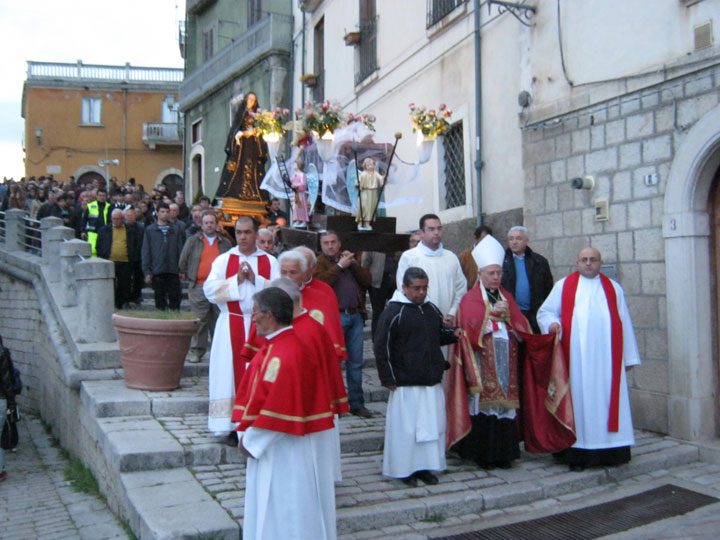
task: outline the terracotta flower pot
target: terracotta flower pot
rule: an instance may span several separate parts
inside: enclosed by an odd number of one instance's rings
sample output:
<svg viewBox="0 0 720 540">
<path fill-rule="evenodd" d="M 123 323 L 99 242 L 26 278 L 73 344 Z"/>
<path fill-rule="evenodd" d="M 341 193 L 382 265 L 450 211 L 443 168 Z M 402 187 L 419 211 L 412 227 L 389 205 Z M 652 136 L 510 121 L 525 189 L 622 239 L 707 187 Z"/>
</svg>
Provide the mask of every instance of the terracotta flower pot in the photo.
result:
<svg viewBox="0 0 720 540">
<path fill-rule="evenodd" d="M 361 35 L 359 31 L 354 31 L 352 32 L 348 32 L 344 37 L 344 41 L 346 46 L 354 46 L 360 43 Z"/>
<path fill-rule="evenodd" d="M 129 317 L 113 314 L 112 318 L 118 335 L 126 386 L 130 388 L 155 391 L 165 391 L 179 388 L 185 358 L 189 349 L 191 339 L 197 328 L 199 320 L 172 320 L 150 319 Z"/>
</svg>

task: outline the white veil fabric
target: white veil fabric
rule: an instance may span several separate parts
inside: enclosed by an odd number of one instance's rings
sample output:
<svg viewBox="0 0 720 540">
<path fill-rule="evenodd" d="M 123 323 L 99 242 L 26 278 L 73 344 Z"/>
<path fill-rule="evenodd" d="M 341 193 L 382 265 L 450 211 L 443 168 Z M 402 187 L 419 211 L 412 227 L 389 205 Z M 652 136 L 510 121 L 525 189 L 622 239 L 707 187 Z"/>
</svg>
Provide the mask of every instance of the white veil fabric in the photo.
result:
<svg viewBox="0 0 720 540">
<path fill-rule="evenodd" d="M 385 136 L 369 129 L 361 122 L 355 122 L 334 131 L 334 142 L 331 160 L 325 162 L 319 157 L 315 141 L 305 147 L 302 156 L 307 168 L 310 163 L 314 164 L 322 181 L 322 203 L 343 212 L 354 213 L 352 202 L 348 189 L 348 166 L 355 167 L 353 160 L 361 167 L 364 160 L 369 157 L 375 161 L 376 170 L 385 177 L 395 138 Z M 422 202 L 422 191 L 419 162 L 406 162 L 396 154 L 392 161 L 379 208 L 386 208 L 406 204 L 417 204 Z M 278 198 L 288 198 L 289 195 L 284 186 L 277 163 L 273 163 L 266 174 L 260 186 Z M 292 171 L 294 162 L 299 156 L 299 148 L 293 148 L 290 159 L 284 162 L 288 171 Z M 352 183 L 362 169 L 349 174 Z"/>
</svg>

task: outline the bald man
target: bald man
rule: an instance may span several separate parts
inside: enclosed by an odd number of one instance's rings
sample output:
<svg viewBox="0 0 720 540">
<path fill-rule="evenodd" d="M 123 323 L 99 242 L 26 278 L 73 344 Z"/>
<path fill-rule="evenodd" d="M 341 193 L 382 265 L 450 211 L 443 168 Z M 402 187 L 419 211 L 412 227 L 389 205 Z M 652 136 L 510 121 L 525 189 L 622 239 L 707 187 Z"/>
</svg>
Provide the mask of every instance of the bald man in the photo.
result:
<svg viewBox="0 0 720 540">
<path fill-rule="evenodd" d="M 582 471 L 586 466 L 615 465 L 628 462 L 631 457 L 630 447 L 635 443 L 625 371 L 641 363 L 632 324 L 622 287 L 616 282 L 600 273 L 603 262 L 600 252 L 596 248 L 586 247 L 579 252 L 576 272 L 557 282 L 538 311 L 537 321 L 543 333 L 553 332 L 560 333 L 564 353 L 570 364 L 570 383 L 574 412 L 577 441 L 572 447 L 555 455 L 559 460 L 567 463 L 572 471 Z"/>
<path fill-rule="evenodd" d="M 127 306 L 132 297 L 133 268 L 141 262 L 142 236 L 138 228 L 125 222 L 123 211 L 115 208 L 111 213 L 111 222 L 100 229 L 96 246 L 98 257 L 114 262 L 115 274 L 114 287 L 116 308 L 120 309 Z"/>
</svg>

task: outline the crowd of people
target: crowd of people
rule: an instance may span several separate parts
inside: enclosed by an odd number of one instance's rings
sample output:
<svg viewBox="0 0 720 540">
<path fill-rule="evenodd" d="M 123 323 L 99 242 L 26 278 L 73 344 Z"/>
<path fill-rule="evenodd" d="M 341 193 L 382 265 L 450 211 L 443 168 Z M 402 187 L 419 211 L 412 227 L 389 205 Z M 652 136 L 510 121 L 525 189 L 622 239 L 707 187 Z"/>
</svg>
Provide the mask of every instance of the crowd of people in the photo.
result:
<svg viewBox="0 0 720 540">
<path fill-rule="evenodd" d="M 244 538 L 282 537 L 288 529 L 311 531 L 314 538 L 335 538 L 334 482 L 341 479 L 338 415 L 349 413 L 368 419 L 378 414 L 365 406 L 362 373 L 367 294 L 371 300 L 373 349 L 380 381 L 390 392 L 386 415 L 383 474 L 412 486 L 438 483 L 449 450 L 485 469 L 508 468 L 520 457 L 520 412 L 525 423 L 533 420 L 522 410 L 522 354 L 533 347 L 532 335 L 555 333 L 567 364 L 567 380 L 556 380 L 547 392 L 571 396 L 575 416 L 557 428 L 570 431 L 575 443 L 551 451 L 572 470 L 628 462 L 634 441 L 625 371 L 641 362 L 621 285 L 600 273 L 603 258 L 597 248 L 583 248 L 577 257 L 577 272 L 554 283 L 547 259 L 529 247 L 530 233 L 522 225 L 510 228 L 506 250 L 486 226 L 476 228 L 470 246 L 458 256 L 443 247 L 443 226 L 437 214 L 423 215 L 406 251 L 354 253 L 343 249 L 341 236 L 329 230 L 319 234 L 320 254 L 306 247 L 284 249 L 274 230 L 285 220 L 276 200 L 270 206 L 271 227 L 262 228 L 252 216 L 239 216 L 230 239 L 206 197 L 189 209 L 180 192 L 172 198 L 160 188 L 148 194 L 132 182 L 112 187 L 110 200 L 103 185 L 81 190 L 48 179 L 10 185 L 2 205 L 61 218 L 93 246 L 94 253 L 115 263 L 117 308 L 137 302 L 142 284 L 152 284 L 158 309 L 179 309 L 181 280 L 187 280 L 189 305 L 200 321 L 187 360 L 198 363 L 209 351 L 209 430 L 248 455 Z M 339 368 L 345 360 L 345 383 Z"/>
</svg>

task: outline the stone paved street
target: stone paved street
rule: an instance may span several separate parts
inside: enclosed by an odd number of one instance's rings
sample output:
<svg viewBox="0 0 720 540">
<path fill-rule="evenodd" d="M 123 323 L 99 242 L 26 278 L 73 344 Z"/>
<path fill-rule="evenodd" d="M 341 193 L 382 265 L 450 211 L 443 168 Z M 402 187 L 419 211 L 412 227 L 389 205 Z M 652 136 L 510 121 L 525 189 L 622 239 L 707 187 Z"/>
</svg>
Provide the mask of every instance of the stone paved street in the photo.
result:
<svg viewBox="0 0 720 540">
<path fill-rule="evenodd" d="M 116 517 L 100 498 L 75 491 L 64 477 L 64 471 L 68 462 L 44 430 L 39 420 L 26 415 L 18 425 L 20 442 L 16 452 L 5 452 L 5 459 L 8 478 L 0 484 L 0 537 L 4 540 L 124 540 L 128 538 Z"/>
</svg>

